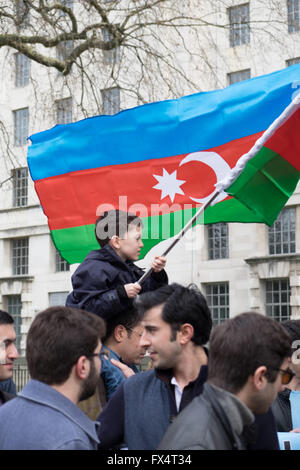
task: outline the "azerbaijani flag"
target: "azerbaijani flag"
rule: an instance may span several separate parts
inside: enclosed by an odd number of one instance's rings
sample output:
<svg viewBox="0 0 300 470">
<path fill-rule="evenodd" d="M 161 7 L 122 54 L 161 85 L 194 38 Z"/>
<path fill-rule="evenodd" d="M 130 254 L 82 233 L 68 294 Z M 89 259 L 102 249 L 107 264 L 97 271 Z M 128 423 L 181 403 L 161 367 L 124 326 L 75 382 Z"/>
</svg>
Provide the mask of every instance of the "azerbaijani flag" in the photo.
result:
<svg viewBox="0 0 300 470">
<path fill-rule="evenodd" d="M 30 137 L 32 144 L 28 150 L 28 164 L 34 184 L 49 225 L 53 241 L 63 257 L 70 263 L 81 262 L 90 250 L 99 248 L 94 236 L 94 225 L 97 215 L 106 210 L 119 208 L 140 215 L 145 223 L 143 256 L 156 244 L 165 239 L 176 235 L 201 205 L 205 203 L 214 191 L 216 184 L 224 179 L 242 156 L 246 154 L 269 127 L 291 102 L 300 78 L 300 63 L 282 70 L 232 85 L 224 89 L 190 95 L 176 100 L 169 100 L 145 105 L 123 111 L 113 116 L 99 116 L 64 125 L 60 125 Z M 271 224 L 296 186 L 299 175 L 299 111 L 280 127 L 280 136 L 273 135 L 271 147 L 266 140 L 256 159 L 264 158 L 264 164 L 257 169 L 273 166 L 272 183 L 276 185 L 278 181 L 286 194 L 270 217 L 268 207 L 264 210 L 253 210 L 252 203 L 237 196 L 238 191 L 229 187 L 217 197 L 217 203 L 205 210 L 205 223 L 226 222 L 263 222 Z M 258 205 L 265 199 L 261 184 L 257 190 Z"/>
</svg>

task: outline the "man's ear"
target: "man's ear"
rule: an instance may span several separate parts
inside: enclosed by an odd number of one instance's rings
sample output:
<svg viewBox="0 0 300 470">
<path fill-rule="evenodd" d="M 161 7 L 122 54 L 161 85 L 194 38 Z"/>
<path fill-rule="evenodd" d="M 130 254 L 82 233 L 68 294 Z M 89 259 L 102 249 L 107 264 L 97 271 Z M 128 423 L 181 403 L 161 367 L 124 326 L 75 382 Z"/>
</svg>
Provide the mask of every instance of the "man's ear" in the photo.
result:
<svg viewBox="0 0 300 470">
<path fill-rule="evenodd" d="M 252 383 L 256 390 L 262 390 L 266 385 L 268 381 L 266 376 L 267 370 L 266 366 L 259 366 L 255 371 L 252 377 Z"/>
<path fill-rule="evenodd" d="M 89 359 L 85 356 L 80 356 L 75 365 L 75 370 L 77 377 L 83 380 L 84 379 L 86 379 L 89 374 L 90 370 L 90 363 Z"/>
<path fill-rule="evenodd" d="M 178 336 L 180 344 L 185 344 L 189 342 L 193 336 L 194 334 L 194 329 L 192 325 L 188 323 L 184 323 L 186 324 L 181 325 L 179 332 L 179 336 Z"/>
<path fill-rule="evenodd" d="M 127 332 L 126 328 L 122 325 L 117 325 L 114 330 L 114 337 L 116 342 L 121 343 L 127 336 Z"/>
</svg>

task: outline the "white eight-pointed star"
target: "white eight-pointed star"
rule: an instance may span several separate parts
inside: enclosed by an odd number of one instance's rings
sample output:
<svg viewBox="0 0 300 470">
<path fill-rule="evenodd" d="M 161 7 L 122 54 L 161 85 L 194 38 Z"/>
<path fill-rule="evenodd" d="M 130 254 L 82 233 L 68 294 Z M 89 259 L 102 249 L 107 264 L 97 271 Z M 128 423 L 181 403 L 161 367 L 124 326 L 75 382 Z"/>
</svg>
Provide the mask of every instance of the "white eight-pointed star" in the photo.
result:
<svg viewBox="0 0 300 470">
<path fill-rule="evenodd" d="M 177 180 L 177 170 L 170 174 L 163 167 L 163 175 L 159 176 L 160 175 L 152 175 L 157 179 L 158 183 L 152 188 L 162 190 L 161 196 L 161 200 L 168 196 L 169 196 L 172 202 L 173 202 L 176 194 L 184 195 L 184 193 L 180 187 L 185 181 L 181 180 Z"/>
</svg>

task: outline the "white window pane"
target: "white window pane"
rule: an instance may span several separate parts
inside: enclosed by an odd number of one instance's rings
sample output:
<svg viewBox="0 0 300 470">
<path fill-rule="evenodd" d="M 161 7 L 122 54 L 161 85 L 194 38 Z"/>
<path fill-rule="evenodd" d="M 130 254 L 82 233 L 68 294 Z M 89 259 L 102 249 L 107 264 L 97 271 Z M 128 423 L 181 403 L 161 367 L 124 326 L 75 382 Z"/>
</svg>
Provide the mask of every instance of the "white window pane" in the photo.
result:
<svg viewBox="0 0 300 470">
<path fill-rule="evenodd" d="M 290 319 L 291 311 L 290 303 L 290 299 L 291 291 L 289 283 L 289 279 L 281 279 L 277 280 L 272 280 L 266 281 L 265 290 L 265 299 L 266 311 L 267 315 L 276 320 L 282 322 Z"/>
<path fill-rule="evenodd" d="M 68 297 L 68 292 L 53 292 L 49 293 L 49 306 L 56 306 L 60 305 L 61 306 L 65 306 L 67 295 Z"/>
</svg>

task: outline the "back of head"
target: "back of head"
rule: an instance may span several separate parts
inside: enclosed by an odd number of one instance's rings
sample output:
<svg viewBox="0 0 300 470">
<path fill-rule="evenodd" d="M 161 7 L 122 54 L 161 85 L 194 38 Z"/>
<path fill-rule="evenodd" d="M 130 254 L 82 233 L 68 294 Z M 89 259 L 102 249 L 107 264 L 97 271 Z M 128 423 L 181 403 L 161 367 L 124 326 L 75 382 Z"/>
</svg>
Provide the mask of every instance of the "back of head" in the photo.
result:
<svg viewBox="0 0 300 470">
<path fill-rule="evenodd" d="M 118 210 L 112 210 L 104 212 L 96 221 L 95 226 L 95 232 L 96 238 L 101 248 L 108 244 L 112 237 L 116 235 L 121 238 L 124 236 L 129 229 L 130 226 L 137 226 L 142 227 L 143 225 L 142 221 L 139 217 L 134 214 L 128 213 L 124 211 Z"/>
<path fill-rule="evenodd" d="M 130 336 L 132 329 L 140 323 L 140 317 L 136 309 L 132 308 L 132 309 L 126 311 L 107 319 L 106 322 L 106 334 L 104 340 L 104 342 L 113 335 L 115 329 L 118 325 L 122 325 L 125 329 L 129 331 L 128 335 Z"/>
<path fill-rule="evenodd" d="M 14 322 L 13 318 L 12 317 L 8 312 L 1 310 L 0 311 L 0 325 L 13 324 Z"/>
<path fill-rule="evenodd" d="M 30 375 L 32 379 L 36 379 L 49 385 L 60 384 L 64 383 L 68 378 L 72 369 L 81 355 L 87 356 L 93 353 L 105 333 L 105 325 L 103 320 L 95 315 L 83 310 L 59 306 L 55 306 L 47 309 L 37 315 L 31 325 L 27 337 L 27 345 L 26 354 L 28 365 Z"/>
<path fill-rule="evenodd" d="M 205 298 L 199 290 L 194 285 L 190 287 L 185 287 L 176 283 L 163 286 L 156 290 L 142 294 L 137 299 L 135 304 L 141 316 L 148 310 L 159 305 L 163 305 L 162 316 L 163 321 L 169 324 L 174 332 L 179 330 L 180 326 L 185 323 L 191 324 L 194 330 L 194 334 L 191 340 L 197 345 L 205 345 L 209 338 L 212 326 L 212 319 L 210 311 Z"/>
<path fill-rule="evenodd" d="M 250 312 L 246 312 L 224 322 L 216 327 L 213 331 L 210 340 L 208 368 L 208 380 L 212 383 L 233 393 L 237 392 L 246 384 L 248 377 L 253 375 L 256 369 L 261 366 L 267 366 L 267 377 L 270 382 L 274 382 L 278 373 L 278 369 L 286 357 L 290 356 L 291 351 L 289 337 L 282 325 L 269 317 L 256 313 Z"/>
<path fill-rule="evenodd" d="M 299 341 L 300 344 L 300 320 L 288 320 L 283 322 L 282 321 L 282 326 L 283 326 L 290 336 L 291 340 L 291 344 L 292 343 L 295 341 Z"/>
</svg>

